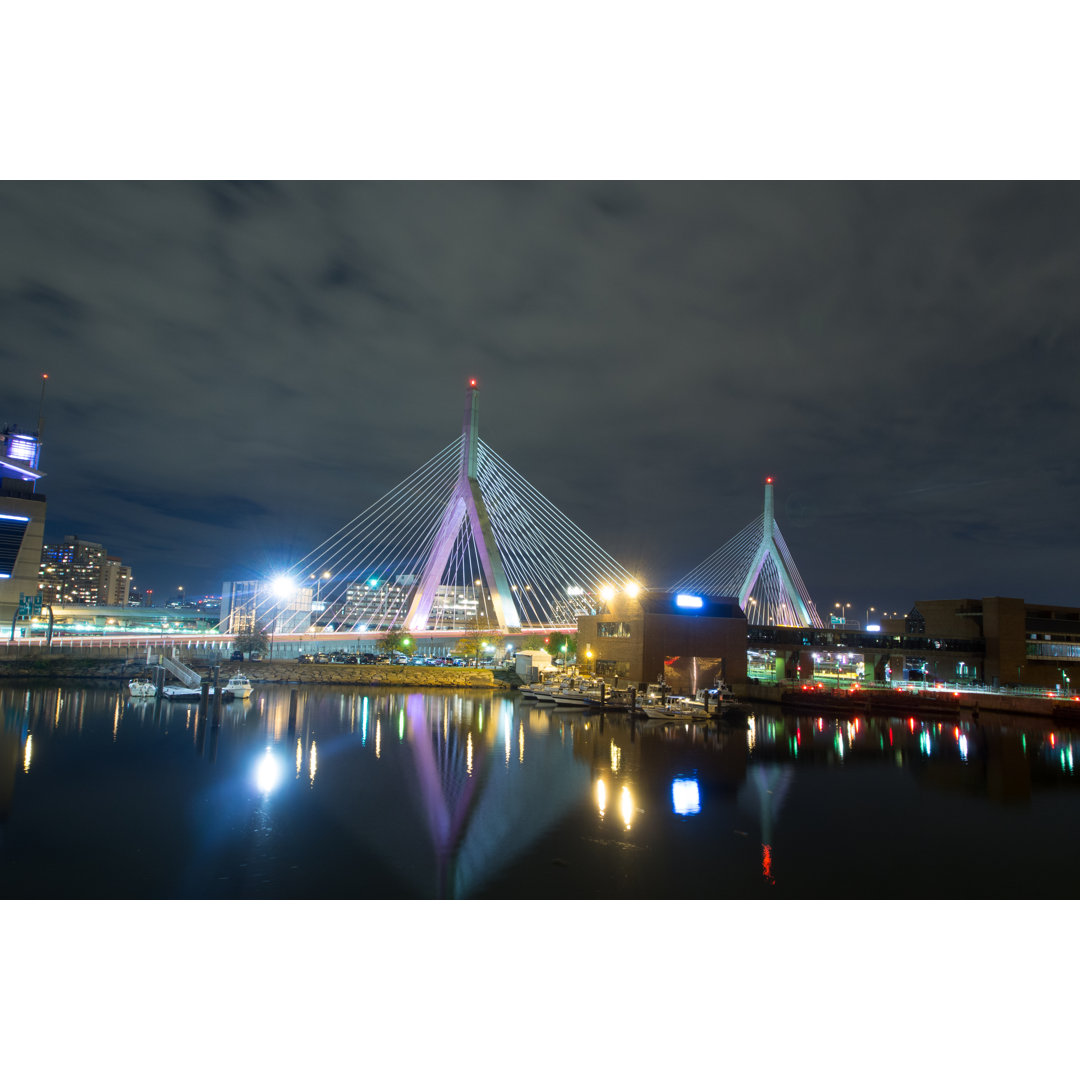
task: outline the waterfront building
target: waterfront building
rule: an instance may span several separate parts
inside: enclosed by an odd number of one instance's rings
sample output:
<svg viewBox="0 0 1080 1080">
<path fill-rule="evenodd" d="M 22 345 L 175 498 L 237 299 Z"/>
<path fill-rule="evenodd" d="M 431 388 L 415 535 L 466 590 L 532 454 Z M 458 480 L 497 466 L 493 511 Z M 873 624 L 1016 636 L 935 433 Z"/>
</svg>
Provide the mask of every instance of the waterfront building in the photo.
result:
<svg viewBox="0 0 1080 1080">
<path fill-rule="evenodd" d="M 718 677 L 737 688 L 745 684 L 747 675 L 747 620 L 735 597 L 711 597 L 689 594 L 639 592 L 636 596 L 623 591 L 611 594 L 600 614 L 577 617 L 577 663 L 605 678 L 637 683 L 654 682 L 662 673 L 675 692 L 684 693 L 711 688 Z"/>
<path fill-rule="evenodd" d="M 38 594 L 38 572 L 43 541 L 46 510 L 46 496 L 36 489 L 37 482 L 45 475 L 38 468 L 41 444 L 38 433 L 23 432 L 13 425 L 0 429 L 0 625 L 10 629 L 19 610 L 29 613 L 28 605 L 36 601 Z"/>
<path fill-rule="evenodd" d="M 932 639 L 969 641 L 984 655 L 981 680 L 992 684 L 1071 688 L 1080 687 L 1080 607 L 1033 604 L 1019 598 L 985 597 L 954 600 L 918 600 L 905 619 L 905 633 Z M 939 678 L 956 678 L 955 672 L 942 670 L 939 664 L 932 674 Z"/>
<path fill-rule="evenodd" d="M 132 577 L 131 568 L 122 564 L 118 557 L 110 556 L 102 544 L 69 534 L 60 544 L 45 545 L 41 553 L 39 576 L 39 587 L 44 605 L 61 604 L 125 606 L 128 601 Z"/>
</svg>

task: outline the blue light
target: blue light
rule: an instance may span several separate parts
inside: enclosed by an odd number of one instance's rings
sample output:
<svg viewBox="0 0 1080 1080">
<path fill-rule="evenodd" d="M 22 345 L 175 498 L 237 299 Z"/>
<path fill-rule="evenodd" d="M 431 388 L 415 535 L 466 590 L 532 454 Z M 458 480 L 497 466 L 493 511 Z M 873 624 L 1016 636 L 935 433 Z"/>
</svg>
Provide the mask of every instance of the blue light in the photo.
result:
<svg viewBox="0 0 1080 1080">
<path fill-rule="evenodd" d="M 676 814 L 684 816 L 698 814 L 700 810 L 700 792 L 698 782 L 695 778 L 680 777 L 675 779 L 672 784 L 672 797 L 673 809 Z"/>
<path fill-rule="evenodd" d="M 692 608 L 699 609 L 703 607 L 703 599 L 699 596 L 687 594 L 676 594 L 675 605 L 684 608 Z"/>
</svg>

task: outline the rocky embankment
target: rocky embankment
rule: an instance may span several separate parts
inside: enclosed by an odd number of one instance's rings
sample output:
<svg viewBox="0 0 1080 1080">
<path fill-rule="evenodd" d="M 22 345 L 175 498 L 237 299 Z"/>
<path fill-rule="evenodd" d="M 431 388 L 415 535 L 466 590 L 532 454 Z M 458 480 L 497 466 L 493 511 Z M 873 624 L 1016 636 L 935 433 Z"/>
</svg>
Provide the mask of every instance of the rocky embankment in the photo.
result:
<svg viewBox="0 0 1080 1080">
<path fill-rule="evenodd" d="M 221 664 L 218 677 L 223 684 L 235 672 L 243 672 L 254 683 L 346 684 L 372 686 L 392 686 L 490 688 L 498 685 L 490 669 L 390 665 L 299 664 L 295 661 L 251 662 Z M 130 679 L 138 676 L 153 677 L 145 663 L 139 660 L 57 657 L 0 659 L 0 678 L 81 679 Z M 212 676 L 212 668 L 204 663 L 190 661 L 188 665 L 205 676 Z"/>
</svg>

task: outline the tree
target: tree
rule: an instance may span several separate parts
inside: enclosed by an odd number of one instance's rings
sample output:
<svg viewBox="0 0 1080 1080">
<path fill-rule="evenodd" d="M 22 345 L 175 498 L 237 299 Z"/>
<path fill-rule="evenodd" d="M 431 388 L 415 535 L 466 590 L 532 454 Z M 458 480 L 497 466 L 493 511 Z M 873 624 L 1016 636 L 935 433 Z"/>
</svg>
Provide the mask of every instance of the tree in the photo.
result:
<svg viewBox="0 0 1080 1080">
<path fill-rule="evenodd" d="M 493 653 L 500 654 L 504 635 L 496 628 L 491 627 L 486 619 L 476 618 L 458 640 L 454 650 L 455 654 L 465 657 L 478 664 L 479 660 Z"/>
<path fill-rule="evenodd" d="M 544 648 L 552 657 L 569 662 L 577 655 L 577 636 L 561 633 L 553 633 L 548 636 Z"/>
<path fill-rule="evenodd" d="M 392 629 L 383 634 L 379 641 L 381 651 L 385 653 L 392 653 L 396 652 L 411 656 L 415 648 L 415 643 L 410 634 L 403 630 L 396 630 Z"/>
<path fill-rule="evenodd" d="M 544 638 L 539 634 L 529 634 L 522 638 L 517 650 L 535 651 L 544 648 Z"/>
<path fill-rule="evenodd" d="M 269 638 L 267 632 L 252 627 L 237 632 L 234 638 L 234 650 L 248 654 L 249 660 L 252 653 L 265 654 L 269 649 Z"/>
</svg>

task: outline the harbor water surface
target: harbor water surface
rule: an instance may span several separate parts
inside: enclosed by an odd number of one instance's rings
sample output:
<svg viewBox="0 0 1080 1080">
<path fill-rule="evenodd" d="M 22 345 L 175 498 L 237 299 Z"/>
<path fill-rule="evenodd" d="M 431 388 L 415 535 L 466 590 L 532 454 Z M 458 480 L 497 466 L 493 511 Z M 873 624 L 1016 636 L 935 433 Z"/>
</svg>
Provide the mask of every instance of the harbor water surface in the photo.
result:
<svg viewBox="0 0 1080 1080">
<path fill-rule="evenodd" d="M 1071 844 L 1080 815 L 1072 730 L 963 719 L 786 715 L 774 706 L 757 709 L 746 726 L 694 725 L 649 730 L 623 716 L 537 706 L 511 692 L 300 687 L 294 724 L 290 722 L 290 687 L 257 685 L 251 698 L 221 706 L 220 722 L 200 718 L 198 704 L 132 700 L 121 685 L 8 683 L 0 691 L 0 896 L 29 898 L 687 898 L 1072 897 L 1080 886 Z"/>
</svg>

